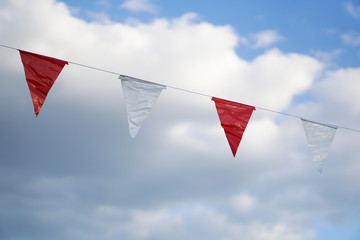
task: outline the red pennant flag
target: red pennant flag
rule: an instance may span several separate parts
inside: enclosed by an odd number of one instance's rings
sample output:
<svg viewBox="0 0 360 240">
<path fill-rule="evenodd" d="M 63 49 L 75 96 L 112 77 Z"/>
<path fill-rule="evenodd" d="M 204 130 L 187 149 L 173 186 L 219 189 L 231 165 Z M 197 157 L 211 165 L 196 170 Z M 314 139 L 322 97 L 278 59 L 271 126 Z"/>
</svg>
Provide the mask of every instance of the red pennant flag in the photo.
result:
<svg viewBox="0 0 360 240">
<path fill-rule="evenodd" d="M 62 70 L 65 64 L 69 62 L 61 60 L 37 54 L 19 50 L 21 58 L 24 68 L 26 80 L 28 84 L 32 99 L 36 116 L 38 116 L 42 106 L 48 93 L 58 76 Z"/>
<path fill-rule="evenodd" d="M 253 111 L 255 110 L 255 107 L 239 103 L 217 98 L 213 97 L 212 99 L 215 103 L 219 118 L 222 126 L 225 132 L 227 138 L 234 157 L 235 157 L 237 149 L 239 145 L 246 127 L 251 116 Z"/>
</svg>

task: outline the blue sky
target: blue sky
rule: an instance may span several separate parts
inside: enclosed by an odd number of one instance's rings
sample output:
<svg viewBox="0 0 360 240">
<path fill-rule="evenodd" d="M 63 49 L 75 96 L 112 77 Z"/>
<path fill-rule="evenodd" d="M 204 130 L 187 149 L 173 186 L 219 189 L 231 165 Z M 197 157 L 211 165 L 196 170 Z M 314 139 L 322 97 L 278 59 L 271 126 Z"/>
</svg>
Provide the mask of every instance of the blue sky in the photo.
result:
<svg viewBox="0 0 360 240">
<path fill-rule="evenodd" d="M 300 119 L 257 109 L 252 115 L 234 159 L 232 155 L 212 101 L 207 97 L 176 90 L 170 87 L 163 91 L 136 138 L 129 137 L 125 106 L 119 76 L 70 64 L 65 67 L 51 89 L 39 116 L 35 117 L 19 54 L 16 50 L 0 47 L 0 155 L 0 238 L 5 240 L 24 239 L 124 240 L 163 239 L 326 240 L 339 239 L 357 240 L 360 236 L 360 202 L 359 132 L 338 128 L 322 174 L 315 170 Z M 142 0 L 112 1 L 5 0 L 0 2 L 0 28 L 1 44 L 197 92 L 354 129 L 360 129 L 360 81 L 360 3 L 356 1 L 176 1 Z"/>
<path fill-rule="evenodd" d="M 239 35 L 246 36 L 268 29 L 274 30 L 284 38 L 276 44 L 282 51 L 293 52 L 299 52 L 314 55 L 319 52 L 332 53 L 337 56 L 333 61 L 338 65 L 344 67 L 355 67 L 359 58 L 358 43 L 354 44 L 347 43 L 342 39 L 345 34 L 354 34 L 355 42 L 358 42 L 359 12 L 356 2 L 335 0 L 330 5 L 328 1 L 300 1 L 296 2 L 282 1 L 254 1 L 250 3 L 245 1 L 171 1 L 157 1 L 151 2 L 154 9 L 149 11 L 132 11 L 120 6 L 122 1 L 68 1 L 69 6 L 77 7 L 79 16 L 90 21 L 93 20 L 89 12 L 105 13 L 112 21 L 125 21 L 129 18 L 135 18 L 141 21 L 149 22 L 158 17 L 175 18 L 189 12 L 197 13 L 200 21 L 207 21 L 217 25 L 231 25 Z M 240 45 L 237 50 L 238 54 L 249 60 L 257 56 L 260 52 Z"/>
</svg>

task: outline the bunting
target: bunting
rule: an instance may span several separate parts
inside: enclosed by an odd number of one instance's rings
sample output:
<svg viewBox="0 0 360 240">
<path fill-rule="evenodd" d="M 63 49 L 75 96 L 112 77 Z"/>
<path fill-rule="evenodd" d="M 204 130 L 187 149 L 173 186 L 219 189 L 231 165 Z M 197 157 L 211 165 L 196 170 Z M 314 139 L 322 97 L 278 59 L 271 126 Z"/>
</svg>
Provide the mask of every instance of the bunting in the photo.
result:
<svg viewBox="0 0 360 240">
<path fill-rule="evenodd" d="M 143 123 L 149 114 L 158 97 L 161 95 L 162 90 L 166 88 L 164 85 L 157 84 L 134 78 L 122 75 L 118 76 L 121 81 L 124 98 L 128 117 L 128 121 L 130 136 L 133 138 L 135 138 L 139 131 Z"/>
<path fill-rule="evenodd" d="M 255 108 L 254 106 L 247 105 L 218 98 L 184 89 L 159 84 L 123 75 L 109 71 L 72 62 L 70 63 L 96 70 L 118 75 L 121 80 L 122 87 L 128 119 L 129 131 L 132 138 L 135 138 L 144 122 L 151 111 L 162 90 L 168 87 L 209 97 L 214 100 L 220 122 L 222 126 L 234 157 L 236 153 L 247 125 Z M 64 66 L 70 62 L 21 50 L 0 44 L 0 46 L 5 47 L 19 51 L 24 68 L 25 75 L 33 103 L 35 113 L 37 117 L 43 105 L 48 93 L 64 67 Z M 360 130 L 353 129 L 346 127 L 327 125 L 303 119 L 297 116 L 268 109 L 262 108 L 258 108 L 260 109 L 298 118 L 302 120 L 308 145 L 312 154 L 314 165 L 321 174 L 324 166 L 324 161 L 327 156 L 337 129 L 342 128 L 353 131 L 360 132 Z"/>
<path fill-rule="evenodd" d="M 37 118 L 49 91 L 63 68 L 69 62 L 61 60 L 37 54 L 19 50 L 24 69 L 26 79 L 30 92 L 33 103 L 35 114 Z"/>
<path fill-rule="evenodd" d="M 252 113 L 255 109 L 255 107 L 239 103 L 217 98 L 213 97 L 211 98 L 215 103 L 218 115 L 231 149 L 234 157 L 235 157 L 236 153 L 244 132 Z"/>
<path fill-rule="evenodd" d="M 333 126 L 326 125 L 312 122 L 301 118 L 305 133 L 307 139 L 308 145 L 312 154 L 312 158 L 314 163 L 315 168 L 321 173 L 322 173 L 324 165 L 324 161 L 328 153 L 334 137 L 337 129 L 337 127 Z"/>
</svg>

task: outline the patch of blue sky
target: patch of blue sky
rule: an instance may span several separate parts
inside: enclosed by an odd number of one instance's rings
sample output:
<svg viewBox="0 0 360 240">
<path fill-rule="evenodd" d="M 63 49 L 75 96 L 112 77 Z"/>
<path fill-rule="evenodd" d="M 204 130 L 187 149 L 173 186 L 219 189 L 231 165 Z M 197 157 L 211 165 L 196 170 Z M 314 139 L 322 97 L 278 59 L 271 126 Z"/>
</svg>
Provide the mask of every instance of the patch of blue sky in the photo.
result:
<svg viewBox="0 0 360 240">
<path fill-rule="evenodd" d="M 288 1 L 284 0 L 270 1 L 237 1 L 233 0 L 225 1 L 213 0 L 209 1 L 201 0 L 193 1 L 189 0 L 175 1 L 154 0 L 149 1 L 156 9 L 152 11 L 133 11 L 119 6 L 125 1 L 103 0 L 88 1 L 80 0 L 65 0 L 64 2 L 75 9 L 75 14 L 84 20 L 91 21 L 97 18 L 108 18 L 112 21 L 119 22 L 124 22 L 128 19 L 135 19 L 142 22 L 150 22 L 156 18 L 164 17 L 170 19 L 179 17 L 189 12 L 196 13 L 199 21 L 206 21 L 215 25 L 231 25 L 238 35 L 248 39 L 252 34 L 267 30 L 275 30 L 283 39 L 268 47 L 262 48 L 254 48 L 253 46 L 240 44 L 236 50 L 239 56 L 247 61 L 251 60 L 271 47 L 276 47 L 285 52 L 293 52 L 317 56 L 317 53 L 329 54 L 335 51 L 340 52 L 331 59 L 336 66 L 345 67 L 354 67 L 358 66 L 360 55 L 359 45 L 346 45 L 340 36 L 350 32 L 358 33 L 360 20 L 351 15 L 346 10 L 346 2 L 339 0 L 329 2 L 325 0 L 315 1 Z"/>
<path fill-rule="evenodd" d="M 315 239 L 312 240 L 337 240 L 341 239 L 352 240 L 356 240 L 360 239 L 360 222 L 358 221 L 347 221 L 344 223 L 331 223 L 327 221 L 328 222 L 322 222 L 315 224 L 315 228 L 317 229 L 317 233 Z"/>
</svg>

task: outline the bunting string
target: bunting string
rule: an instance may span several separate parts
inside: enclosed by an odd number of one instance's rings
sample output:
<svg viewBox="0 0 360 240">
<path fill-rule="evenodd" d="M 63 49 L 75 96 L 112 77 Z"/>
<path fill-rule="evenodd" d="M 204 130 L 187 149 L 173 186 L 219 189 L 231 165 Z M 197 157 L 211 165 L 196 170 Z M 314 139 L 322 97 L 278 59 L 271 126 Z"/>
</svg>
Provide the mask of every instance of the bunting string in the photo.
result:
<svg viewBox="0 0 360 240">
<path fill-rule="evenodd" d="M 1 44 L 0 45 L 2 47 L 7 48 L 15 50 L 19 50 L 17 48 L 5 45 Z"/>
<path fill-rule="evenodd" d="M 248 105 L 219 98 L 206 94 L 172 86 L 160 84 L 155 82 L 132 77 L 115 72 L 70 61 L 67 61 L 22 50 L 6 45 L 0 44 L 1 47 L 19 51 L 24 68 L 25 76 L 30 92 L 34 107 L 34 111 L 37 118 L 49 91 L 61 72 L 65 65 L 72 64 L 98 71 L 107 73 L 117 75 L 121 82 L 128 118 L 129 132 L 131 137 L 135 138 L 144 122 L 151 111 L 157 99 L 165 88 L 170 88 L 193 94 L 209 97 L 215 104 L 219 119 L 224 131 L 234 157 L 235 157 L 237 150 L 253 111 L 257 109 L 300 119 L 303 125 L 308 145 L 313 157 L 314 166 L 321 174 L 323 169 L 324 163 L 337 129 L 341 128 L 352 131 L 360 132 L 360 130 L 331 124 L 325 124 L 311 120 L 307 120 L 299 116 L 266 108 Z"/>
<path fill-rule="evenodd" d="M 130 77 L 134 79 L 140 80 L 145 82 L 158 84 L 166 86 L 166 87 L 185 92 L 202 96 L 210 98 L 214 97 L 213 96 L 206 94 L 186 89 L 168 85 L 162 84 L 152 81 L 150 81 L 138 78 Z M 78 65 L 78 66 L 91 69 L 94 70 L 103 72 L 119 76 L 131 77 L 126 75 L 116 72 L 112 71 L 83 64 L 71 61 L 66 61 L 70 64 Z M 301 119 L 299 120 L 304 119 L 304 118 L 300 116 L 287 113 L 270 109 L 252 105 L 253 106 L 257 109 L 274 113 L 286 116 Z M 334 126 L 334 127 L 343 129 L 360 133 L 360 130 L 344 126 L 319 122 L 317 121 L 305 119 L 308 121 L 328 126 Z M 10 46 L 2 44 L 0 44 L 0 46 L 6 48 L 14 50 L 20 50 L 20 49 Z"/>
<path fill-rule="evenodd" d="M 167 86 L 165 87 L 185 92 L 202 96 L 210 98 L 214 97 L 213 96 L 203 93 L 194 91 L 169 85 L 158 83 L 154 81 L 150 81 L 138 78 L 130 77 L 134 79 L 135 79 L 150 83 L 152 83 Z M 66 60 L 69 64 L 73 64 L 82 67 L 111 74 L 119 76 L 131 77 L 126 75 L 116 72 L 112 71 L 83 64 L 71 61 Z M 257 106 L 253 105 L 251 105 L 258 109 L 286 116 L 301 119 L 299 120 L 304 119 L 304 118 L 300 116 L 287 113 Z M 329 126 L 334 126 L 334 127 L 343 129 L 360 133 L 360 130 L 344 126 L 319 122 L 317 121 L 305 119 L 308 121 L 312 121 L 311 122 Z M 2 44 L 0 44 L 0 46 L 6 48 L 14 50 L 20 50 L 20 49 L 6 45 Z"/>
</svg>

